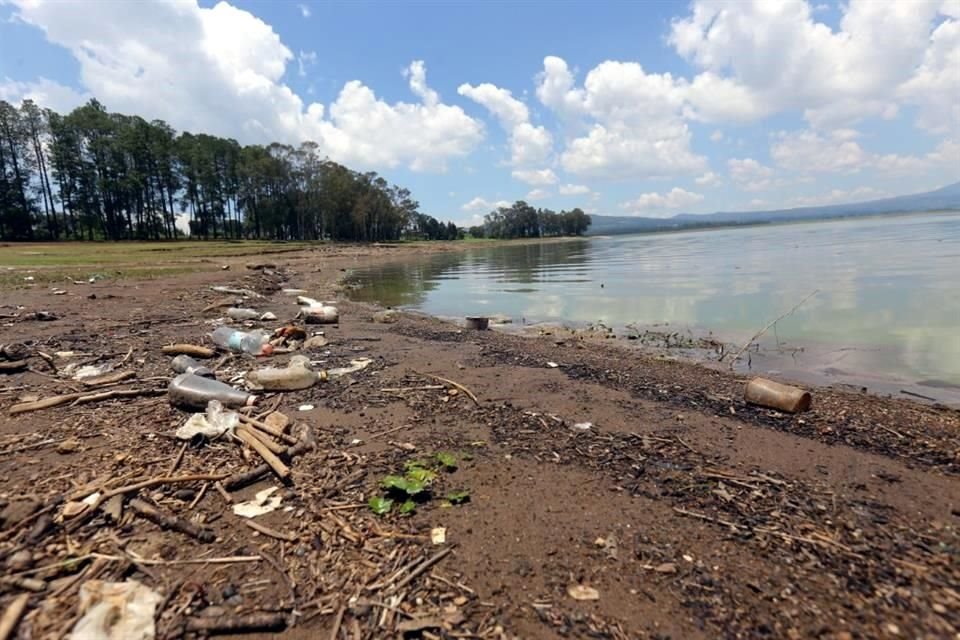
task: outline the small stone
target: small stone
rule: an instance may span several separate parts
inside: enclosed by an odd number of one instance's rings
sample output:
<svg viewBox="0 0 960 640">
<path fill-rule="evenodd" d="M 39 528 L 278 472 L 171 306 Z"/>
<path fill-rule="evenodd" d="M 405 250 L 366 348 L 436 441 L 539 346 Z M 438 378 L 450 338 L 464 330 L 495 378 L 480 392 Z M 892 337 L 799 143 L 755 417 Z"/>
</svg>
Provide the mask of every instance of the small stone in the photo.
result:
<svg viewBox="0 0 960 640">
<path fill-rule="evenodd" d="M 176 499 L 187 502 L 193 500 L 196 495 L 196 491 L 192 489 L 182 489 L 174 492 L 173 497 Z"/>
<path fill-rule="evenodd" d="M 31 567 L 33 560 L 32 553 L 28 550 L 24 549 L 15 553 L 8 558 L 6 564 L 7 568 L 12 572 L 18 572 L 26 570 Z"/>
<path fill-rule="evenodd" d="M 946 614 L 947 610 L 945 606 L 939 603 L 933 603 L 932 607 L 935 612 L 939 614 Z"/>
<path fill-rule="evenodd" d="M 572 598 L 579 601 L 592 601 L 599 600 L 600 596 L 598 591 L 594 588 L 580 584 L 568 585 L 567 591 L 568 595 Z"/>
<path fill-rule="evenodd" d="M 655 567 L 654 570 L 659 573 L 663 573 L 668 574 L 676 573 L 677 569 L 676 564 L 669 562 L 663 563 Z"/>
<path fill-rule="evenodd" d="M 298 410 L 302 412 L 309 411 L 313 410 L 315 408 L 314 405 L 308 404 L 303 404 L 298 407 Z"/>
<path fill-rule="evenodd" d="M 458 596 L 452 601 L 454 605 L 458 606 L 462 606 L 466 604 L 468 602 L 468 598 L 464 596 L 460 595 L 462 596 Z"/>
<path fill-rule="evenodd" d="M 229 584 L 223 588 L 222 593 L 222 597 L 226 600 L 233 597 L 238 594 L 238 589 L 233 584 Z"/>
<path fill-rule="evenodd" d="M 81 446 L 80 440 L 76 438 L 69 438 L 59 443 L 56 449 L 59 454 L 68 454 L 77 452 Z"/>
<path fill-rule="evenodd" d="M 306 339 L 302 346 L 303 350 L 309 350 L 318 349 L 324 347 L 328 345 L 328 341 L 326 337 L 322 336 L 313 336 L 307 339 Z"/>
<path fill-rule="evenodd" d="M 885 626 L 888 632 L 893 635 L 899 635 L 900 631 L 899 626 L 893 623 L 889 623 Z"/>
</svg>

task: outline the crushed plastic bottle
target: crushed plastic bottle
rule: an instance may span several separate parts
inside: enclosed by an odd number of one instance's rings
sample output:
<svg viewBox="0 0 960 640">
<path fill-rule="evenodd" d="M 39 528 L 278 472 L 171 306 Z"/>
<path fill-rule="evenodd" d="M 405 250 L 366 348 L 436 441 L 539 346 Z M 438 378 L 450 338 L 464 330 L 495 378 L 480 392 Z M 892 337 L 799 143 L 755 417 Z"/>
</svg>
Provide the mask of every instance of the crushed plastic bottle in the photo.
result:
<svg viewBox="0 0 960 640">
<path fill-rule="evenodd" d="M 261 318 L 261 313 L 251 308 L 243 308 L 231 307 L 227 309 L 226 315 L 231 319 L 237 321 L 255 320 Z"/>
<path fill-rule="evenodd" d="M 200 363 L 189 355 L 182 354 L 175 357 L 171 362 L 172 369 L 178 373 L 191 373 L 203 377 L 214 378 L 215 374 L 213 370 Z"/>
<path fill-rule="evenodd" d="M 238 353 L 247 353 L 253 355 L 270 355 L 274 349 L 269 343 L 269 334 L 260 331 L 246 332 L 237 330 L 230 327 L 222 326 L 214 330 L 210 336 L 212 341 L 219 346 Z"/>
<path fill-rule="evenodd" d="M 198 410 L 204 410 L 211 400 L 218 400 L 225 407 L 240 407 L 252 405 L 256 400 L 256 396 L 216 380 L 196 375 L 192 373 L 183 373 L 174 378 L 168 386 L 168 397 L 171 405 L 180 408 Z"/>
<path fill-rule="evenodd" d="M 246 376 L 247 385 L 250 389 L 277 391 L 286 391 L 306 389 L 314 385 L 317 381 L 326 379 L 326 372 L 316 372 L 310 369 L 308 357 L 298 355 L 293 357 L 287 367 L 280 368 L 276 367 L 265 368 L 249 372 Z"/>
</svg>

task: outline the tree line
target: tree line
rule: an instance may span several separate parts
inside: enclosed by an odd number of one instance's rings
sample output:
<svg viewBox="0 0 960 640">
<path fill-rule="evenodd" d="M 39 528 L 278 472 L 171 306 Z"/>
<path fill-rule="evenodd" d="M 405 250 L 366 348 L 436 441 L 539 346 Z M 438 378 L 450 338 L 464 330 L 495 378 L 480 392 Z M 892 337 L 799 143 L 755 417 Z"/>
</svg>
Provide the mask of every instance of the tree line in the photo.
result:
<svg viewBox="0 0 960 640">
<path fill-rule="evenodd" d="M 462 234 L 453 223 L 443 223 L 419 211 L 419 204 L 408 189 L 393 185 L 374 172 L 357 172 L 321 156 L 316 142 L 305 142 L 296 147 L 284 144 L 242 145 L 235 140 L 205 134 L 179 133 L 165 122 L 110 112 L 95 99 L 64 116 L 25 99 L 19 108 L 0 100 L 0 240 L 90 240 L 171 239 L 184 235 L 181 225 L 187 220 L 191 236 L 232 239 L 389 241 L 402 238 L 455 239 Z"/>
<path fill-rule="evenodd" d="M 483 225 L 470 227 L 470 234 L 475 237 L 501 238 L 530 238 L 564 236 L 579 236 L 585 234 L 591 223 L 591 217 L 578 208 L 567 211 L 554 212 L 548 209 L 536 208 L 521 200 L 508 207 L 501 207 L 485 216 Z"/>
</svg>

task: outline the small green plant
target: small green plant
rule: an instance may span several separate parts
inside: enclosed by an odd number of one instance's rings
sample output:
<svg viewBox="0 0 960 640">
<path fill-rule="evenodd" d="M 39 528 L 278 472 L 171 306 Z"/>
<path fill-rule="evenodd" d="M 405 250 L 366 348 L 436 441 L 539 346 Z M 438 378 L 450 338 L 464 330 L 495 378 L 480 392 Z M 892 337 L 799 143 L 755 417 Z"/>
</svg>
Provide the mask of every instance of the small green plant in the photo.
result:
<svg viewBox="0 0 960 640">
<path fill-rule="evenodd" d="M 431 486 L 438 480 L 440 470 L 451 473 L 457 470 L 459 465 L 457 457 L 447 452 L 439 452 L 427 459 L 416 459 L 405 462 L 403 475 L 387 475 L 380 481 L 380 485 L 385 491 L 385 495 L 372 497 L 367 504 L 376 515 L 387 515 L 397 505 L 397 512 L 403 515 L 413 514 L 419 504 L 424 504 L 432 498 Z M 443 506 L 449 506 L 453 504 L 462 504 L 469 501 L 469 491 L 459 491 L 448 494 L 443 502 Z"/>
</svg>

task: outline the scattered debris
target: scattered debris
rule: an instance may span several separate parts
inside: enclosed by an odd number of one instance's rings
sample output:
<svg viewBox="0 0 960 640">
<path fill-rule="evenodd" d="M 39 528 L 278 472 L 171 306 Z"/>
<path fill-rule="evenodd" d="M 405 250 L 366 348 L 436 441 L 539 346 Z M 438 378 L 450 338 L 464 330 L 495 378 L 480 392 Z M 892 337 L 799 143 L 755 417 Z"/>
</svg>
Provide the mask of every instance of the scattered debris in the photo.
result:
<svg viewBox="0 0 960 640">
<path fill-rule="evenodd" d="M 239 423 L 239 415 L 233 411 L 226 411 L 219 400 L 209 400 L 205 413 L 193 414 L 175 433 L 176 437 L 182 440 L 191 440 L 200 434 L 209 440 L 216 439 L 225 433 L 232 432 Z"/>
<path fill-rule="evenodd" d="M 811 407 L 811 394 L 803 389 L 779 383 L 762 378 L 754 378 L 745 386 L 745 400 L 749 403 L 776 409 L 790 413 L 806 412 Z"/>
<path fill-rule="evenodd" d="M 87 580 L 80 588 L 80 611 L 82 616 L 73 628 L 68 640 L 152 640 L 155 636 L 155 609 L 162 600 L 161 596 L 151 589 L 136 581 L 130 580 L 123 582 L 106 582 L 99 580 Z"/>
<path fill-rule="evenodd" d="M 280 488 L 273 486 L 256 493 L 254 499 L 232 505 L 233 514 L 246 518 L 254 518 L 271 512 L 279 508 L 282 502 L 282 496 L 278 494 L 274 495 Z"/>
<path fill-rule="evenodd" d="M 599 592 L 594 588 L 581 584 L 572 584 L 567 587 L 568 595 L 575 600 L 582 601 L 594 601 L 599 600 L 600 596 Z"/>
</svg>

